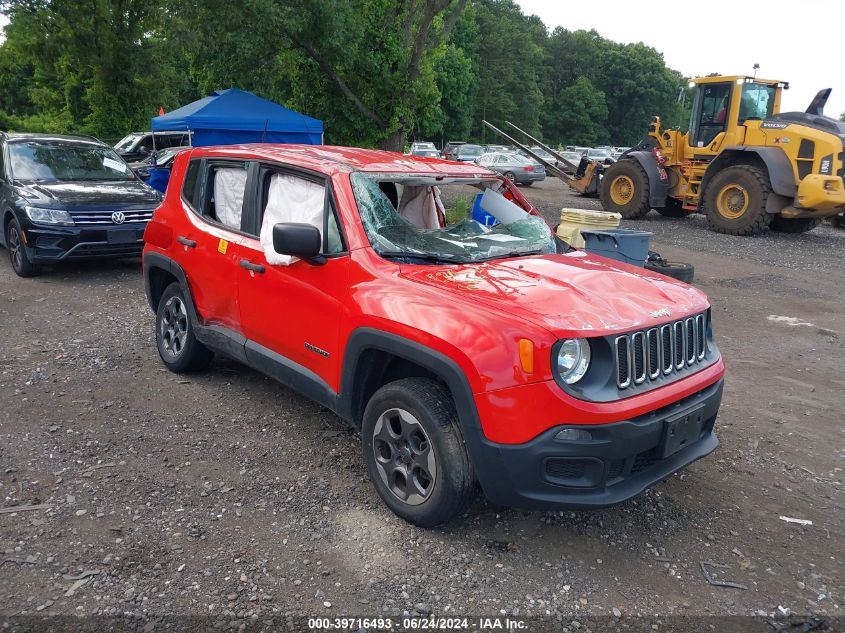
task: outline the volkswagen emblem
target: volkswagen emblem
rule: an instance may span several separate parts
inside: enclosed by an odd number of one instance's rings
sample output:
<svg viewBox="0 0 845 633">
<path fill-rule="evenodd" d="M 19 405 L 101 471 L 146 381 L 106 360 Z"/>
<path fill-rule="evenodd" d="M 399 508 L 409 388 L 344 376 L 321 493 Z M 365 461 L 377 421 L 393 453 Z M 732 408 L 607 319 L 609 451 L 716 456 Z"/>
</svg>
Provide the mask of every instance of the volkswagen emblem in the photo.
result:
<svg viewBox="0 0 845 633">
<path fill-rule="evenodd" d="M 114 224 L 120 224 L 124 223 L 125 219 L 125 214 L 120 211 L 116 211 L 111 214 L 111 219 Z"/>
</svg>

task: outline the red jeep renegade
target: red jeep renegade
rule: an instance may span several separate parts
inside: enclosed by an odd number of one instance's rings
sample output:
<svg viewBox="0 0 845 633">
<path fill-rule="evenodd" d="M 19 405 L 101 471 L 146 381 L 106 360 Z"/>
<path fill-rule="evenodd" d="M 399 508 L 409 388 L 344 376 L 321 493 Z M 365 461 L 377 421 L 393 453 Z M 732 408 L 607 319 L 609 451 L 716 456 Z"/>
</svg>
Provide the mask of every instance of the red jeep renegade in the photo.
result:
<svg viewBox="0 0 845 633">
<path fill-rule="evenodd" d="M 714 423 L 721 400 L 724 366 L 712 335 L 708 300 L 698 289 L 665 277 L 567 247 L 511 182 L 477 165 L 351 148 L 257 145 L 193 149 L 177 156 L 166 196 L 146 229 L 143 265 L 147 297 L 156 314 L 155 333 L 159 356 L 170 370 L 184 372 L 206 367 L 214 352 L 230 356 L 305 394 L 360 429 L 369 476 L 387 506 L 410 523 L 429 527 L 449 520 L 466 508 L 478 486 L 495 503 L 532 508 L 595 508 L 622 502 L 716 449 Z"/>
</svg>

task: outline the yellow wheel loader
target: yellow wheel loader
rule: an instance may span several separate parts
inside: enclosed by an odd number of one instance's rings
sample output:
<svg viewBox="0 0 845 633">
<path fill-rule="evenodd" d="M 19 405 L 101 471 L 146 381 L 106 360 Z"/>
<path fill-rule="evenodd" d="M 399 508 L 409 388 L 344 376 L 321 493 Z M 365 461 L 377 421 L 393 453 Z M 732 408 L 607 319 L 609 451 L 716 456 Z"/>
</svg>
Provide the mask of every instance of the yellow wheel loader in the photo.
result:
<svg viewBox="0 0 845 633">
<path fill-rule="evenodd" d="M 813 229 L 825 218 L 845 212 L 845 124 L 822 114 L 830 89 L 819 91 L 806 112 L 780 112 L 781 95 L 788 83 L 742 76 L 717 76 L 696 79 L 689 83 L 695 89 L 689 132 L 662 128 L 659 117 L 654 117 L 645 138 L 603 171 L 599 191 L 604 210 L 620 213 L 625 218 L 640 218 L 653 209 L 668 217 L 681 217 L 692 212 L 704 212 L 712 229 L 725 234 L 750 235 L 768 229 L 795 234 Z"/>
</svg>

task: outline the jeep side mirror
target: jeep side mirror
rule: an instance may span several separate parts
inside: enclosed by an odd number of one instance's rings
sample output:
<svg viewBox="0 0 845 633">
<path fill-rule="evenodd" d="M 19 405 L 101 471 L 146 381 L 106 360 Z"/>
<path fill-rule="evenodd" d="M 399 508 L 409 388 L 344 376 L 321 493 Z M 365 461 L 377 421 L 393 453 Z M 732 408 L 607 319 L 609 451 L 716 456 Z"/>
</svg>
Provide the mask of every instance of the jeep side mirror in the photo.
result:
<svg viewBox="0 0 845 633">
<path fill-rule="evenodd" d="M 322 246 L 320 231 L 311 224 L 303 223 L 290 223 L 284 222 L 273 225 L 273 243 L 274 249 L 278 254 L 294 256 L 314 265 L 323 265 L 327 259 L 320 253 Z"/>
</svg>

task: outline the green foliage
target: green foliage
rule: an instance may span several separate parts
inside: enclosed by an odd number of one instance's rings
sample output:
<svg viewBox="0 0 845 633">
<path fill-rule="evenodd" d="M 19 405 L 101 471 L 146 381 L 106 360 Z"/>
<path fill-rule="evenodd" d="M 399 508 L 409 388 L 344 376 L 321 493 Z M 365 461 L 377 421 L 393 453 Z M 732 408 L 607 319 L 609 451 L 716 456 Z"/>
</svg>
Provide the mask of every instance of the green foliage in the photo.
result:
<svg viewBox="0 0 845 633">
<path fill-rule="evenodd" d="M 686 84 L 680 74 L 667 68 L 660 53 L 644 44 L 620 44 L 604 39 L 594 31 L 548 30 L 536 16 L 525 16 L 514 0 L 260 0 L 184 2 L 171 0 L 0 0 L 0 10 L 10 18 L 0 50 L 0 129 L 88 133 L 114 140 L 130 131 L 146 129 L 161 105 L 168 111 L 219 88 L 240 87 L 326 121 L 326 142 L 400 149 L 409 136 L 441 143 L 453 139 L 490 143 L 500 141 L 481 124 L 483 118 L 500 127 L 507 120 L 551 144 L 632 144 L 642 136 L 652 115 L 659 114 L 665 126 L 681 125 L 687 117 L 689 101 L 678 103 L 679 87 Z"/>
<path fill-rule="evenodd" d="M 845 112 L 842 112 L 839 117 L 840 121 L 841 121 L 845 122 Z"/>
</svg>

